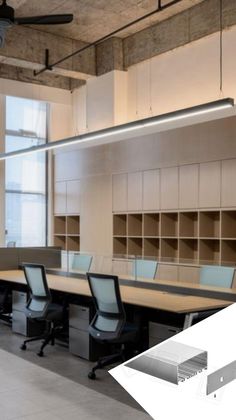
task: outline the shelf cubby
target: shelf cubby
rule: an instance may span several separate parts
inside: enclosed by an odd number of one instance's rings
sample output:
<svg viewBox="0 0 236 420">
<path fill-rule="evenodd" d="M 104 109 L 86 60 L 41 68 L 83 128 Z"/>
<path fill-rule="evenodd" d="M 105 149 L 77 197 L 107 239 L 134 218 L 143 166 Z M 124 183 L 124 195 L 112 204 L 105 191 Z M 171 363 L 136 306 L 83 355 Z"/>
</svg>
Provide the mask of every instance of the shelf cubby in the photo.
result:
<svg viewBox="0 0 236 420">
<path fill-rule="evenodd" d="M 193 261 L 197 261 L 198 259 L 198 240 L 196 239 L 180 239 L 179 244 L 179 256 L 180 260 Z"/>
<path fill-rule="evenodd" d="M 80 249 L 80 237 L 78 236 L 67 236 L 67 250 L 74 251 L 79 251 Z"/>
<path fill-rule="evenodd" d="M 230 263 L 235 265 L 236 259 L 236 239 L 234 240 L 222 240 L 221 249 L 221 262 L 225 264 Z"/>
<path fill-rule="evenodd" d="M 55 235 L 65 235 L 66 233 L 66 217 L 64 216 L 55 216 L 54 221 L 54 229 Z"/>
<path fill-rule="evenodd" d="M 198 212 L 181 212 L 179 215 L 179 237 L 194 238 L 198 237 Z"/>
<path fill-rule="evenodd" d="M 194 210 L 165 211 L 113 214 L 113 253 L 123 257 L 136 256 L 144 258 L 155 258 L 163 261 L 188 263 L 189 265 L 214 264 L 229 264 L 231 265 L 236 263 L 236 209 L 198 209 Z M 60 218 L 58 230 L 63 231 L 63 217 L 65 221 L 67 234 L 67 216 L 56 216 Z M 65 249 L 65 238 L 61 236 L 58 232 L 55 244 L 62 245 Z M 67 240 L 66 244 L 71 244 Z"/>
<path fill-rule="evenodd" d="M 142 236 L 142 220 L 143 218 L 142 214 L 128 214 L 128 236 Z"/>
<path fill-rule="evenodd" d="M 143 247 L 143 255 L 146 257 L 156 257 L 158 258 L 160 254 L 160 242 L 159 238 L 144 238 Z"/>
<path fill-rule="evenodd" d="M 126 236 L 127 234 L 127 215 L 125 214 L 115 214 L 113 218 L 113 236 Z"/>
<path fill-rule="evenodd" d="M 143 215 L 144 230 L 144 234 L 145 238 L 147 236 L 152 237 L 159 236 L 159 214 L 157 213 L 147 213 Z"/>
<path fill-rule="evenodd" d="M 76 215 L 72 216 L 67 216 L 67 234 L 70 235 L 79 235 L 80 233 L 80 216 Z"/>
<path fill-rule="evenodd" d="M 55 235 L 54 238 L 54 246 L 59 247 L 61 247 L 62 250 L 66 250 L 66 235 Z"/>
<path fill-rule="evenodd" d="M 208 238 L 206 237 L 213 238 L 219 238 L 220 236 L 220 212 L 218 211 L 202 211 L 198 214 L 200 215 L 199 220 L 199 234 L 200 238 Z"/>
<path fill-rule="evenodd" d="M 129 237 L 128 240 L 128 255 L 131 256 L 142 256 L 143 244 L 143 239 L 141 238 Z"/>
<path fill-rule="evenodd" d="M 161 241 L 161 257 L 175 261 L 177 258 L 178 260 L 178 240 L 173 238 L 162 238 Z"/>
<path fill-rule="evenodd" d="M 58 246 L 62 248 L 62 250 L 69 251 L 80 251 L 80 215 L 61 215 L 59 216 L 54 216 L 54 246 Z"/>
<path fill-rule="evenodd" d="M 117 237 L 113 238 L 113 253 L 116 255 L 126 256 L 127 252 L 127 238 L 125 237 Z"/>
<path fill-rule="evenodd" d="M 220 261 L 220 241 L 216 239 L 200 239 L 199 248 L 199 258 L 200 262 L 207 263 L 207 262 L 212 263 L 210 262 L 219 263 Z"/>
<path fill-rule="evenodd" d="M 174 213 L 162 213 L 161 216 L 161 236 L 164 237 L 177 237 L 178 235 L 178 213 L 176 212 Z"/>
<path fill-rule="evenodd" d="M 231 210 L 227 211 L 222 211 L 222 215 L 221 234 L 222 238 L 236 238 L 236 211 L 232 211 Z"/>
</svg>

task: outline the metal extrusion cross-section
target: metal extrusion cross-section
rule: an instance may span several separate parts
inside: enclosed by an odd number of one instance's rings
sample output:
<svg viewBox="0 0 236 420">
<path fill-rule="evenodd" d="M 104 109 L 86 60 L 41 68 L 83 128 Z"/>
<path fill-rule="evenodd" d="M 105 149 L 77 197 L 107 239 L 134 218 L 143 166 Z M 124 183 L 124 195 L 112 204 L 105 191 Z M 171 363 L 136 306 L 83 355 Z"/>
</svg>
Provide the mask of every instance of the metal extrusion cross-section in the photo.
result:
<svg viewBox="0 0 236 420">
<path fill-rule="evenodd" d="M 207 352 L 203 350 L 196 348 L 174 341 L 170 340 L 140 356 L 131 362 L 126 363 L 126 366 L 139 371 L 167 381 L 177 385 L 181 382 L 192 377 L 203 370 L 207 368 Z"/>
<path fill-rule="evenodd" d="M 207 392 L 206 390 L 207 395 L 211 394 L 211 393 L 216 391 L 236 379 L 236 361 L 234 361 L 229 364 L 210 374 L 207 378 Z"/>
</svg>

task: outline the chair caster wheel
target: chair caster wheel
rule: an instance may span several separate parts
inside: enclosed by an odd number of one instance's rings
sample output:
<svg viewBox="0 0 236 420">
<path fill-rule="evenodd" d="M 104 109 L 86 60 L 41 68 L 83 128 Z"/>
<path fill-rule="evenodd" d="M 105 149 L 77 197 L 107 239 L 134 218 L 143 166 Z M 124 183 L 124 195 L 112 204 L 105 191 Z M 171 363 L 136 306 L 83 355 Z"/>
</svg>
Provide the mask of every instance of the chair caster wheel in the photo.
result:
<svg viewBox="0 0 236 420">
<path fill-rule="evenodd" d="M 25 351 L 27 349 L 26 344 L 22 344 L 20 348 L 20 349 Z"/>
<path fill-rule="evenodd" d="M 36 354 L 40 357 L 43 357 L 44 356 L 44 352 L 42 351 L 40 351 Z"/>
<path fill-rule="evenodd" d="M 95 373 L 91 371 L 90 373 L 89 371 L 88 377 L 89 379 L 94 380 L 96 379 L 96 374 Z"/>
</svg>

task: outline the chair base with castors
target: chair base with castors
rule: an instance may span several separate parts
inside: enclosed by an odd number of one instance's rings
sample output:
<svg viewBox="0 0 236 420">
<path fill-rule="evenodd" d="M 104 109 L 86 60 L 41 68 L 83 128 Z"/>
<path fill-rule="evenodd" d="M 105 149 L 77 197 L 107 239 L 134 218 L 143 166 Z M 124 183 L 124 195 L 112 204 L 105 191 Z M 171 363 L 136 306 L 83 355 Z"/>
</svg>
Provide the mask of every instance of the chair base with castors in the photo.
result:
<svg viewBox="0 0 236 420">
<path fill-rule="evenodd" d="M 27 344 L 31 342 L 43 340 L 41 347 L 37 354 L 40 358 L 44 356 L 44 348 L 50 343 L 53 347 L 55 344 L 55 338 L 56 332 L 62 328 L 62 326 L 60 325 L 55 325 L 54 323 L 48 322 L 48 326 L 45 333 L 39 336 L 30 338 L 25 340 L 24 341 L 20 347 L 20 349 L 24 351 L 27 350 Z"/>
<path fill-rule="evenodd" d="M 111 355 L 105 356 L 99 359 L 96 364 L 88 374 L 88 378 L 94 380 L 96 379 L 96 371 L 105 367 L 113 364 L 119 362 L 119 361 L 124 362 L 126 361 L 125 353 L 125 349 L 124 345 L 122 345 L 120 351 Z"/>
</svg>

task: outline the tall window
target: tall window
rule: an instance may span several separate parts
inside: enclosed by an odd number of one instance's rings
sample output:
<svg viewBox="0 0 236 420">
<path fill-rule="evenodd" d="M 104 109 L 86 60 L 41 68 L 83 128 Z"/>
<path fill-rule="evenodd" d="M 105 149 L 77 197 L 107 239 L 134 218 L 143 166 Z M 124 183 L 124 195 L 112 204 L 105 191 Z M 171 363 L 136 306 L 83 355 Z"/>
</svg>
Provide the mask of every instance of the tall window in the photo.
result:
<svg viewBox="0 0 236 420">
<path fill-rule="evenodd" d="M 39 152 L 23 156 L 11 158 L 6 160 L 5 169 L 5 195 L 6 199 L 5 212 L 6 234 L 6 245 L 10 242 L 15 242 L 17 246 L 44 246 L 46 243 L 46 198 L 46 152 Z M 27 99 L 12 97 L 6 97 L 6 122 L 5 151 L 8 152 L 26 148 L 42 144 L 47 141 L 47 107 L 46 103 Z"/>
</svg>

